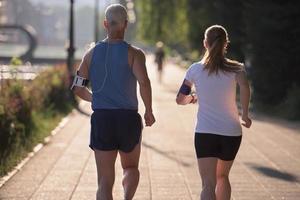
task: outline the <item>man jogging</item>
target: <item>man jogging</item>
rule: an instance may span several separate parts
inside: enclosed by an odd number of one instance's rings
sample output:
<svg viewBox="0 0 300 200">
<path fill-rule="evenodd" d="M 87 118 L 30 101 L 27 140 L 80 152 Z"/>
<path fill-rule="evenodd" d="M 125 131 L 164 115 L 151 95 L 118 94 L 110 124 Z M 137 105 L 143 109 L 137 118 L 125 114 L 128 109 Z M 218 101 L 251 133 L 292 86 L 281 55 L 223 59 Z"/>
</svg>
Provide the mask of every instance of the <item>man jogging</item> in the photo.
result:
<svg viewBox="0 0 300 200">
<path fill-rule="evenodd" d="M 92 113 L 91 120 L 90 147 L 94 150 L 98 177 L 98 183 L 97 200 L 109 200 L 113 199 L 112 192 L 115 176 L 115 162 L 118 152 L 120 155 L 124 178 L 122 182 L 124 190 L 124 199 L 129 200 L 133 198 L 139 182 L 139 172 L 138 168 L 141 145 L 142 120 L 138 112 L 138 102 L 136 93 L 137 81 L 140 87 L 140 94 L 145 106 L 145 111 L 144 118 L 146 126 L 152 126 L 155 120 L 152 110 L 152 104 L 151 85 L 147 73 L 145 62 L 145 55 L 141 50 L 127 43 L 124 39 L 124 35 L 127 25 L 127 11 L 121 4 L 114 4 L 107 7 L 103 24 L 107 32 L 107 37 L 103 41 L 99 42 L 84 55 L 73 83 L 74 92 L 81 98 L 92 103 L 93 115 Z M 85 87 L 90 79 L 92 92 Z"/>
</svg>

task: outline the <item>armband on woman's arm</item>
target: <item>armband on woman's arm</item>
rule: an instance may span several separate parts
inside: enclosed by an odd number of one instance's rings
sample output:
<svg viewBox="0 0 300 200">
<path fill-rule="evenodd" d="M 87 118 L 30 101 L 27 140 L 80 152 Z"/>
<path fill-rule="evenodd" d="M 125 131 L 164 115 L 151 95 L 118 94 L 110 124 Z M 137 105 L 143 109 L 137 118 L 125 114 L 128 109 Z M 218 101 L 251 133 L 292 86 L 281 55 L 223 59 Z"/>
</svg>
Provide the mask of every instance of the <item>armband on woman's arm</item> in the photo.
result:
<svg viewBox="0 0 300 200">
<path fill-rule="evenodd" d="M 185 82 L 184 80 L 182 84 L 177 95 L 178 97 L 179 93 L 180 93 L 184 95 L 189 95 L 191 92 L 191 87 L 188 85 L 184 83 Z"/>
<path fill-rule="evenodd" d="M 191 84 L 186 84 L 186 80 L 185 79 L 181 86 L 177 95 L 176 99 L 176 103 L 180 105 L 185 105 L 191 103 L 193 100 L 192 96 L 190 95 L 191 93 Z"/>
</svg>

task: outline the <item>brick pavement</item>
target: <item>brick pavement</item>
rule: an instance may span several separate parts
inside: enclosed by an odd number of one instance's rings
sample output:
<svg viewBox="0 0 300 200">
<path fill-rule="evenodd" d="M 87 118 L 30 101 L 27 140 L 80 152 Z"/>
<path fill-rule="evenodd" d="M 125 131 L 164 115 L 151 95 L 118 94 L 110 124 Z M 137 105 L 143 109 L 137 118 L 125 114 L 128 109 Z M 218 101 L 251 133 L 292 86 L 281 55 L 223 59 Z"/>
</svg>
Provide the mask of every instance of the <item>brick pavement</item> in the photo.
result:
<svg viewBox="0 0 300 200">
<path fill-rule="evenodd" d="M 153 104 L 157 122 L 152 128 L 145 128 L 143 135 L 143 140 L 140 167 L 141 174 L 140 183 L 134 199 L 141 200 L 182 200 L 199 199 L 201 183 L 198 173 L 193 144 L 193 132 L 197 105 L 181 106 L 176 105 L 175 100 L 176 93 L 184 75 L 184 71 L 170 64 L 166 67 L 163 84 L 159 85 L 156 81 L 155 67 L 152 62 L 152 58 L 148 57 L 148 70 L 151 77 L 153 88 Z M 27 199 L 46 200 L 50 199 L 61 200 L 71 199 L 76 200 L 95 199 L 96 183 L 96 171 L 94 159 L 92 152 L 88 147 L 89 133 L 89 116 L 75 112 L 70 117 L 69 123 L 11 179 L 0 189 L 0 200 L 23 200 Z M 300 200 L 300 124 L 286 122 L 282 120 L 277 120 L 261 116 L 255 116 L 251 130 L 245 130 L 241 148 L 231 173 L 232 195 L 234 200 L 266 200 L 270 199 L 281 200 Z M 122 199 L 122 189 L 121 185 L 122 171 L 117 159 L 116 170 L 116 180 L 114 190 L 115 199 Z M 90 113 L 89 105 L 85 104 L 83 108 L 86 112 Z"/>
</svg>

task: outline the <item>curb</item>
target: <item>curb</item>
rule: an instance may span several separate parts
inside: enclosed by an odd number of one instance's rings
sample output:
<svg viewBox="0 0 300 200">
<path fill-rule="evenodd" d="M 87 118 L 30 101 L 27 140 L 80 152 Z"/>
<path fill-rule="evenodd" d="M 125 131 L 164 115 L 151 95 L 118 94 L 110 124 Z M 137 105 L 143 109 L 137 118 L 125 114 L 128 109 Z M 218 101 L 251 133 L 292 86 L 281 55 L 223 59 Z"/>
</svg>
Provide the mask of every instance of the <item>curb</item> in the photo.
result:
<svg viewBox="0 0 300 200">
<path fill-rule="evenodd" d="M 19 172 L 26 163 L 43 148 L 46 144 L 50 142 L 52 137 L 56 135 L 67 123 L 70 119 L 70 115 L 72 115 L 75 111 L 77 109 L 72 109 L 72 110 L 67 116 L 62 119 L 56 127 L 56 128 L 52 130 L 50 135 L 44 138 L 44 139 L 43 143 L 38 143 L 33 149 L 33 151 L 28 153 L 27 157 L 22 160 L 21 161 L 18 165 L 13 168 L 12 171 L 8 172 L 8 174 L 1 178 L 0 179 L 0 188 L 9 180 L 18 172 Z"/>
</svg>

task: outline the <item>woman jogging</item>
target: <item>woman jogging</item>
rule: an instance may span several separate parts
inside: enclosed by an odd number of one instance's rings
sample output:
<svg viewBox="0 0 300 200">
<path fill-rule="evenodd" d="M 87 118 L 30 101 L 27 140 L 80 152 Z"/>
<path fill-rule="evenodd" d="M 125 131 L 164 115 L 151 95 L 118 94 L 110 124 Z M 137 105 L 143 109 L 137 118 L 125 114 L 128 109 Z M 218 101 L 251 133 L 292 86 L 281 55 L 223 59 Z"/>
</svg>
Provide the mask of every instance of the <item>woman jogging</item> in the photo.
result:
<svg viewBox="0 0 300 200">
<path fill-rule="evenodd" d="M 249 129 L 252 122 L 248 115 L 248 111 L 250 96 L 250 90 L 244 67 L 241 63 L 229 59 L 225 57 L 226 50 L 228 43 L 228 34 L 223 26 L 215 25 L 208 28 L 205 32 L 205 38 L 203 42 L 206 52 L 202 60 L 191 65 L 187 71 L 184 81 L 177 96 L 176 102 L 181 105 L 184 105 L 198 101 L 199 105 L 197 117 L 197 123 L 195 132 L 195 147 L 200 175 L 202 180 L 201 200 L 230 200 L 231 192 L 231 188 L 228 176 L 242 139 L 242 130 L 239 119 L 238 110 L 236 104 L 236 84 L 238 84 L 240 89 L 240 98 L 242 109 L 242 125 Z M 191 94 L 191 89 L 194 84 L 196 91 L 196 95 Z"/>
</svg>

